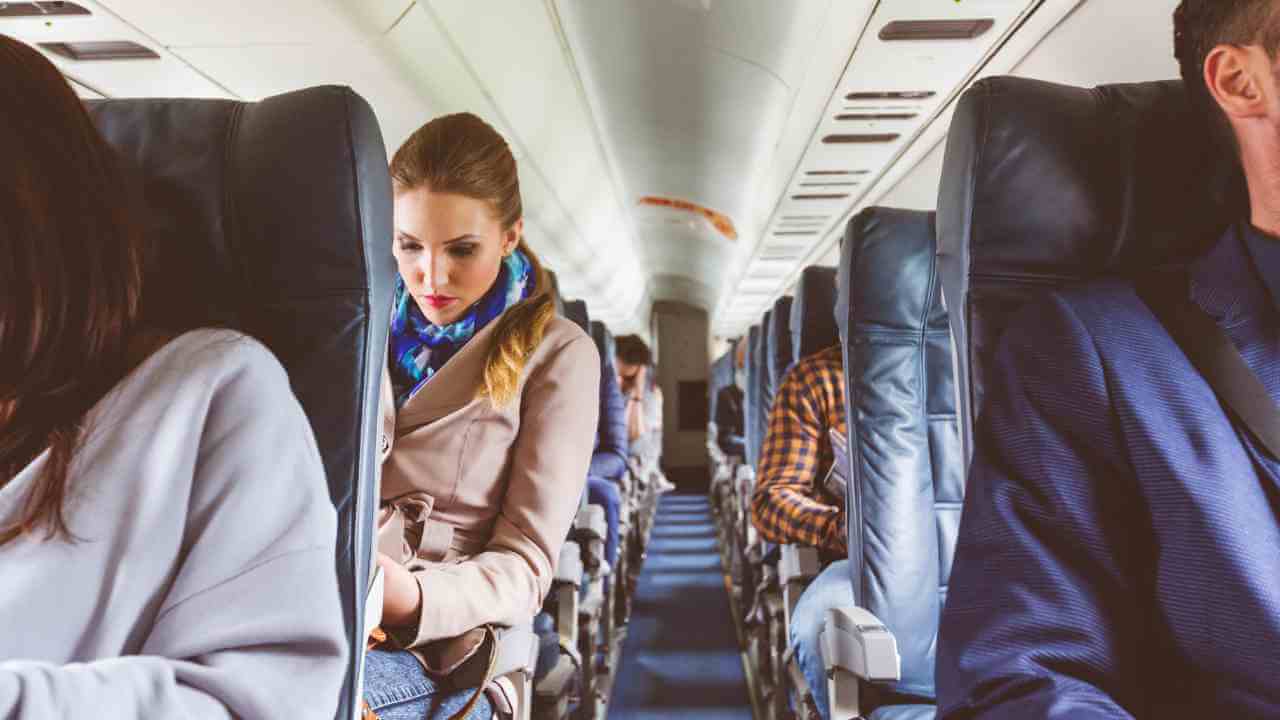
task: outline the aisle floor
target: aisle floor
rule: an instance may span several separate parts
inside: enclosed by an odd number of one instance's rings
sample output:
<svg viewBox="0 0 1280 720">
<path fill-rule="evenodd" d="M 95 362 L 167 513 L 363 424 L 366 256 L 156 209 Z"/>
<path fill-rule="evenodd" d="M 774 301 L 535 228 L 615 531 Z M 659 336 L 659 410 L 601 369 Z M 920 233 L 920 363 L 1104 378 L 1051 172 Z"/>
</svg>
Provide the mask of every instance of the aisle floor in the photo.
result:
<svg viewBox="0 0 1280 720">
<path fill-rule="evenodd" d="M 657 720 L 669 718 L 709 718 L 715 720 L 752 720 L 751 706 L 709 505 L 704 495 L 664 495 L 658 508 L 648 551 L 635 594 L 633 609 L 608 712 L 609 720 Z"/>
</svg>

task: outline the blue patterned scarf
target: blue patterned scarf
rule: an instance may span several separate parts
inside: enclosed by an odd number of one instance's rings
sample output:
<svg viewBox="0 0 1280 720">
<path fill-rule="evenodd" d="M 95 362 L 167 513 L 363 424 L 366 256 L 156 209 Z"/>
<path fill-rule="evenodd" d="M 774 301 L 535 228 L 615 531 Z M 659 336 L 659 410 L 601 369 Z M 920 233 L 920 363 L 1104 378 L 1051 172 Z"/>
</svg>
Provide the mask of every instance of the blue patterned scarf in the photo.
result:
<svg viewBox="0 0 1280 720">
<path fill-rule="evenodd" d="M 517 249 L 504 259 L 493 287 L 458 320 L 447 325 L 437 326 L 428 321 L 415 300 L 407 291 L 402 278 L 397 281 L 392 313 L 389 367 L 397 410 L 401 407 L 454 355 L 479 331 L 509 308 L 528 297 L 536 288 L 532 265 L 524 253 Z"/>
</svg>

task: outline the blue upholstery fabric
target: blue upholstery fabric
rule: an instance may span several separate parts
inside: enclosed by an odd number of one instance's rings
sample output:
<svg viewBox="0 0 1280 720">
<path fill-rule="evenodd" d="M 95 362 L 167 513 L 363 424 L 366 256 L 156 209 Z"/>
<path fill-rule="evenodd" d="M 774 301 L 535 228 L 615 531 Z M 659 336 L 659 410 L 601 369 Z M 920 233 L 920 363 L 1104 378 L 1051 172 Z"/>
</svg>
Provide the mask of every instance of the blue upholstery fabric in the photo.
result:
<svg viewBox="0 0 1280 720">
<path fill-rule="evenodd" d="M 617 482 L 626 471 L 629 446 L 625 413 L 626 409 L 625 402 L 618 385 L 616 376 L 602 356 L 602 369 L 600 385 L 599 417 L 596 443 L 589 468 L 589 476 Z"/>
<path fill-rule="evenodd" d="M 616 354 L 614 337 L 607 327 L 601 321 L 589 321 L 589 333 L 596 345 L 605 368 L 616 377 Z"/>
<path fill-rule="evenodd" d="M 791 324 L 791 310 L 794 299 L 790 296 L 783 296 L 776 301 L 768 317 L 768 322 L 764 329 L 766 336 L 765 380 L 763 386 L 763 397 L 766 408 L 772 408 L 774 397 L 785 373 L 795 361 L 792 349 Z"/>
<path fill-rule="evenodd" d="M 936 713 L 936 708 L 931 705 L 892 705 L 879 708 L 870 714 L 869 720 L 934 720 Z"/>
<path fill-rule="evenodd" d="M 1081 281 L 1141 270 L 1193 254 L 1191 298 L 1220 323 L 1274 398 L 1280 397 L 1280 319 L 1235 233 L 1221 234 L 1244 205 L 1230 170 L 1230 152 L 1213 153 L 1177 82 L 1081 89 L 1004 78 L 981 82 L 961 100 L 948 141 L 938 219 L 945 289 L 956 333 L 967 417 L 979 416 L 970 444 L 975 450 L 951 587 L 940 636 L 938 675 L 940 715 L 969 718 L 1273 717 L 1280 700 L 1280 662 L 1273 649 L 1280 631 L 1280 468 L 1232 424 L 1209 388 L 1124 280 Z"/>
<path fill-rule="evenodd" d="M 834 309 L 836 296 L 836 268 L 810 266 L 803 271 L 796 287 L 791 310 L 792 363 L 836 344 L 838 340 Z"/>
<path fill-rule="evenodd" d="M 964 472 L 956 420 L 950 334 L 935 268 L 934 218 L 931 213 L 869 207 L 850 221 L 843 241 L 838 284 L 837 321 L 843 341 L 852 477 L 847 510 L 850 554 L 861 548 L 862 572 L 852 579 L 856 603 L 875 614 L 897 637 L 902 673 L 895 692 L 932 699 L 937 628 L 945 594 L 964 489 Z"/>
<path fill-rule="evenodd" d="M 759 385 L 757 381 L 760 369 L 756 358 L 758 347 L 762 339 L 761 327 L 754 324 L 749 330 L 744 366 L 746 376 L 747 386 L 744 390 L 744 428 L 746 443 L 746 463 L 751 467 L 755 467 L 763 437 L 757 435 L 758 426 L 753 421 L 759 401 Z"/>
<path fill-rule="evenodd" d="M 563 316 L 579 325 L 584 331 L 590 334 L 590 323 L 588 311 L 585 301 L 581 300 L 568 300 L 564 302 Z"/>
<path fill-rule="evenodd" d="M 771 399 L 766 397 L 768 370 L 768 330 L 771 314 L 769 310 L 762 318 L 756 334 L 756 343 L 750 348 L 751 356 L 751 367 L 749 373 L 749 382 L 753 388 L 755 402 L 751 405 L 746 419 L 747 425 L 754 438 L 754 448 L 753 467 L 758 465 L 768 424 L 770 406 L 766 403 Z"/>
<path fill-rule="evenodd" d="M 1243 215 L 1248 202 L 1239 185 L 1239 171 L 1211 147 L 1200 119 L 1190 112 L 1180 81 L 1078 88 L 1019 78 L 1000 77 L 981 80 L 961 98 L 949 132 L 937 216 L 940 273 L 947 305 L 966 309 L 950 313 L 961 379 L 960 422 L 966 457 L 972 456 L 971 431 L 995 344 L 1011 317 L 1023 304 L 1052 290 L 1102 276 L 1152 268 L 1160 263 L 1193 257 L 1210 248 L 1224 228 Z"/>
<path fill-rule="evenodd" d="M 715 360 L 710 367 L 708 387 L 708 417 L 713 423 L 716 417 L 717 403 L 720 390 L 733 382 L 733 352 L 732 348 Z"/>
</svg>

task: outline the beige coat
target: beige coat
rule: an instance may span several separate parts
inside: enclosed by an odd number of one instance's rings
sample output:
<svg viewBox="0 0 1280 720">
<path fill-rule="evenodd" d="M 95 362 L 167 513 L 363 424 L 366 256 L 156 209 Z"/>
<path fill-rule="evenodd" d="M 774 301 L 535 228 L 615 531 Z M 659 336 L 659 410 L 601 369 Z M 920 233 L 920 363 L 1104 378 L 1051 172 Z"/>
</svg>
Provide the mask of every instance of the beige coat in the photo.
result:
<svg viewBox="0 0 1280 720">
<path fill-rule="evenodd" d="M 555 564 L 580 503 L 597 432 L 601 362 L 593 341 L 577 325 L 558 316 L 551 319 L 543 339 L 526 363 L 516 395 L 505 409 L 495 410 L 489 400 L 476 398 L 496 322 L 483 329 L 396 413 L 388 374 L 384 374 L 382 397 L 384 448 L 381 494 L 384 503 L 394 503 L 405 511 L 409 566 L 421 585 L 423 602 L 416 636 L 409 647 L 461 634 L 486 623 L 525 624 L 538 612 L 551 586 Z M 413 520 L 426 514 L 424 524 Z"/>
</svg>

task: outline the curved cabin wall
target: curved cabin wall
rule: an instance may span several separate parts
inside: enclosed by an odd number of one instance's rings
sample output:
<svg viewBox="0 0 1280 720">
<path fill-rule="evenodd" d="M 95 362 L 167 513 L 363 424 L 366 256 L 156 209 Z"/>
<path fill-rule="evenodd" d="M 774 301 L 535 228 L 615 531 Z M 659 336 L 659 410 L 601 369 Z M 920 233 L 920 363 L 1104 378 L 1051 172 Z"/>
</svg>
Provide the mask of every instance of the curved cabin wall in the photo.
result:
<svg viewBox="0 0 1280 720">
<path fill-rule="evenodd" d="M 709 319 L 706 311 L 682 303 L 657 302 L 653 311 L 653 347 L 657 355 L 658 381 L 664 396 L 663 443 L 663 468 L 669 479 L 685 491 L 706 491 L 709 481 L 706 445 L 707 403 L 706 393 L 709 369 L 708 345 Z"/>
</svg>

